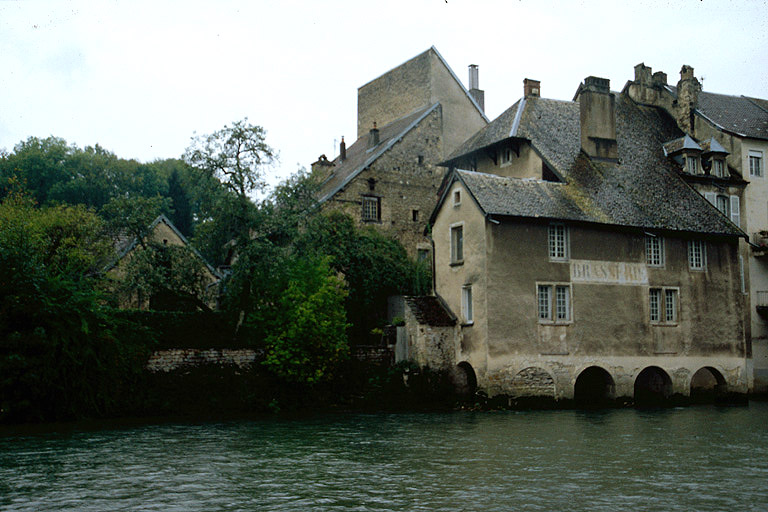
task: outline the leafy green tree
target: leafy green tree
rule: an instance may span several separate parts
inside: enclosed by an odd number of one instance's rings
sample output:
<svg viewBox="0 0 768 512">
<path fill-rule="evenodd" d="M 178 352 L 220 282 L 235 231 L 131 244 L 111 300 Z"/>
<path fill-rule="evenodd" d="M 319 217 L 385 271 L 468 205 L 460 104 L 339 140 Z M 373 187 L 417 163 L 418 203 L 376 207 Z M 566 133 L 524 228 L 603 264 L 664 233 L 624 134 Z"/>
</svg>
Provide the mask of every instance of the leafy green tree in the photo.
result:
<svg viewBox="0 0 768 512">
<path fill-rule="evenodd" d="M 102 208 L 100 213 L 106 221 L 109 233 L 115 240 L 136 238 L 141 246 L 146 247 L 146 236 L 152 223 L 160 214 L 169 201 L 159 196 L 151 197 L 139 197 L 117 197 L 112 199 Z"/>
<path fill-rule="evenodd" d="M 192 235 L 193 220 L 191 199 L 183 184 L 178 170 L 174 169 L 168 179 L 168 196 L 171 201 L 171 205 L 172 211 L 168 214 L 173 223 L 184 235 L 188 237 Z"/>
<path fill-rule="evenodd" d="M 264 167 L 273 163 L 277 153 L 265 142 L 266 132 L 262 127 L 250 124 L 245 118 L 208 135 L 194 137 L 184 156 L 185 161 L 200 172 L 204 178 L 215 178 L 220 182 L 226 191 L 237 200 L 228 203 L 229 207 L 237 205 L 231 217 L 235 224 L 233 228 L 240 240 L 247 240 L 250 236 L 250 229 L 254 222 L 254 206 L 248 194 L 263 190 L 266 184 L 263 177 Z"/>
<path fill-rule="evenodd" d="M 331 379 L 340 364 L 348 357 L 347 328 L 344 300 L 346 293 L 344 283 L 330 268 L 326 259 L 292 255 L 281 259 L 280 266 L 272 268 L 272 281 L 265 287 L 259 290 L 259 300 L 256 308 L 248 317 L 249 324 L 267 333 L 264 341 L 266 349 L 265 364 L 269 370 L 286 382 L 310 386 Z"/>
<path fill-rule="evenodd" d="M 45 204 L 48 200 L 51 189 L 58 184 L 68 181 L 71 177 L 66 165 L 67 158 L 71 155 L 72 150 L 63 139 L 52 136 L 44 139 L 32 137 L 15 145 L 13 152 L 0 159 L 0 174 L 3 184 L 7 184 L 8 180 L 15 177 L 30 191 L 37 204 Z"/>
</svg>

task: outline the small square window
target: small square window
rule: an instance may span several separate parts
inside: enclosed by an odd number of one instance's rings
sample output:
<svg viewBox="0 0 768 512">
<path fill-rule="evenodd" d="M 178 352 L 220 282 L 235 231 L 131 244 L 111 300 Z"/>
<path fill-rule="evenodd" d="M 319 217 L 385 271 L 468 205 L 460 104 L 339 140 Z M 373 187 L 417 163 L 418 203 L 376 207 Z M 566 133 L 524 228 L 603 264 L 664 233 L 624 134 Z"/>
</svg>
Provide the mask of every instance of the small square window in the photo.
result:
<svg viewBox="0 0 768 512">
<path fill-rule="evenodd" d="M 459 206 L 461 203 L 461 192 L 460 190 L 456 190 L 453 194 L 453 206 Z"/>
</svg>

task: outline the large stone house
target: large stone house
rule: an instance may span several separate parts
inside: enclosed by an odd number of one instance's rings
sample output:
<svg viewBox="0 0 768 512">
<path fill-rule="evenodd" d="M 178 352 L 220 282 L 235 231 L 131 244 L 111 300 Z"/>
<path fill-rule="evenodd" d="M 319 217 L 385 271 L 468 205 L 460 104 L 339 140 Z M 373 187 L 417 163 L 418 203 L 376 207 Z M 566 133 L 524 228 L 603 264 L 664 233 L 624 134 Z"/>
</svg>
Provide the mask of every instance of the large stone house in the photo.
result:
<svg viewBox="0 0 768 512">
<path fill-rule="evenodd" d="M 324 210 L 340 210 L 359 220 L 361 225 L 371 225 L 398 239 L 412 256 L 427 257 L 432 247 L 424 232 L 427 221 L 436 201 L 438 189 L 446 170 L 438 165 L 460 144 L 488 122 L 483 110 L 483 92 L 478 87 L 477 66 L 470 66 L 470 90 L 466 89 L 436 49 L 432 47 L 426 51 L 362 86 L 358 90 L 358 123 L 357 140 L 348 147 L 342 138 L 339 155 L 331 161 L 323 155 L 312 166 L 313 172 L 321 182 L 320 201 Z"/>
<path fill-rule="evenodd" d="M 434 243 L 436 293 L 461 324 L 441 366 L 462 369 L 468 380 L 490 395 L 580 400 L 665 398 L 707 391 L 746 393 L 749 385 L 747 328 L 742 311 L 746 303 L 744 273 L 739 257 L 739 239 L 746 234 L 682 180 L 676 160 L 665 152 L 665 144 L 685 137 L 675 121 L 663 108 L 638 104 L 627 94 L 611 93 L 608 80 L 589 76 L 579 87 L 573 102 L 541 98 L 539 82 L 526 79 L 523 98 L 457 148 L 444 162 L 450 170 L 441 188 L 440 199 L 430 218 Z M 412 358 L 424 360 L 417 345 L 411 347 Z M 708 151 L 721 151 L 713 143 Z M 727 186 L 741 187 L 737 180 Z"/>
<path fill-rule="evenodd" d="M 745 263 L 745 276 L 748 295 L 744 310 L 753 357 L 754 371 L 754 392 L 768 392 L 768 179 L 766 175 L 765 162 L 768 155 L 768 100 L 704 92 L 691 66 L 683 66 L 677 86 L 667 85 L 667 75 L 662 72 L 653 73 L 651 68 L 641 63 L 636 66 L 634 79 L 626 84 L 623 92 L 639 104 L 660 107 L 674 118 L 684 134 L 682 138 L 669 143 L 666 149 L 670 157 L 675 160 L 684 179 L 748 234 L 750 239 L 740 243 L 740 257 Z"/>
</svg>

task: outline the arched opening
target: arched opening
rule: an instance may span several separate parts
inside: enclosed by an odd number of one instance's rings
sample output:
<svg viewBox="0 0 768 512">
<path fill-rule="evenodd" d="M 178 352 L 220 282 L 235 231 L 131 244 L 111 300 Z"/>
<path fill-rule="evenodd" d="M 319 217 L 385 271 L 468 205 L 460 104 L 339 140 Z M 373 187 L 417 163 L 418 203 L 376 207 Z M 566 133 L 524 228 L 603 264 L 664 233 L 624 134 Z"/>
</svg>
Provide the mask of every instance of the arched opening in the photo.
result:
<svg viewBox="0 0 768 512">
<path fill-rule="evenodd" d="M 703 367 L 692 376 L 690 390 L 691 401 L 694 403 L 713 403 L 727 395 L 727 384 L 721 373 L 713 367 Z"/>
<path fill-rule="evenodd" d="M 576 380 L 574 388 L 574 399 L 577 406 L 586 408 L 605 407 L 611 404 L 615 394 L 615 384 L 610 374 L 605 370 L 596 366 L 592 366 L 583 370 Z"/>
<path fill-rule="evenodd" d="M 472 367 L 468 362 L 460 362 L 453 373 L 454 389 L 459 397 L 465 399 L 473 397 L 475 395 L 477 388 L 477 378 L 475 372 Z"/>
<path fill-rule="evenodd" d="M 634 398 L 636 406 L 645 407 L 655 407 L 667 404 L 672 393 L 672 382 L 670 376 L 662 369 L 656 366 L 652 366 L 646 368 L 640 372 L 635 381 L 634 388 Z"/>
</svg>

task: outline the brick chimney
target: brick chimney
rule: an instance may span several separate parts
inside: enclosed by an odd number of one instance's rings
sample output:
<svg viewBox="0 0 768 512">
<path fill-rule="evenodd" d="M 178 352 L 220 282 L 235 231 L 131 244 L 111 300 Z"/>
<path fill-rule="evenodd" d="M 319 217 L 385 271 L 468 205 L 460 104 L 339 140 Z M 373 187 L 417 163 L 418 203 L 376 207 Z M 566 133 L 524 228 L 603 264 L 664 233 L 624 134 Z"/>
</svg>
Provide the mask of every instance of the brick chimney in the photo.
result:
<svg viewBox="0 0 768 512">
<path fill-rule="evenodd" d="M 369 149 L 373 148 L 379 144 L 380 140 L 379 130 L 377 129 L 377 125 L 375 121 L 373 123 L 373 128 L 369 131 L 368 148 Z"/>
<path fill-rule="evenodd" d="M 679 127 L 685 132 L 690 135 L 695 136 L 695 132 L 694 113 L 697 107 L 698 101 L 698 94 L 702 88 L 700 83 L 694 76 L 694 69 L 687 65 L 683 65 L 680 72 L 681 78 L 677 85 L 677 119 Z"/>
<path fill-rule="evenodd" d="M 582 150 L 592 158 L 608 160 L 618 160 L 616 136 L 615 105 L 615 97 L 610 91 L 610 80 L 608 79 L 591 76 L 585 79 L 584 83 L 580 85 L 576 95 L 579 101 L 580 113 L 580 136 Z"/>
<path fill-rule="evenodd" d="M 479 106 L 484 113 L 484 91 L 479 88 L 479 74 L 478 65 L 472 64 L 469 67 L 469 92 L 470 94 Z"/>
<path fill-rule="evenodd" d="M 344 139 L 344 135 L 343 137 L 342 135 L 339 149 L 340 151 L 340 161 L 342 162 L 346 160 L 346 145 Z"/>
<path fill-rule="evenodd" d="M 540 97 L 540 81 L 531 79 L 525 78 L 523 82 L 524 82 L 524 97 Z"/>
</svg>

